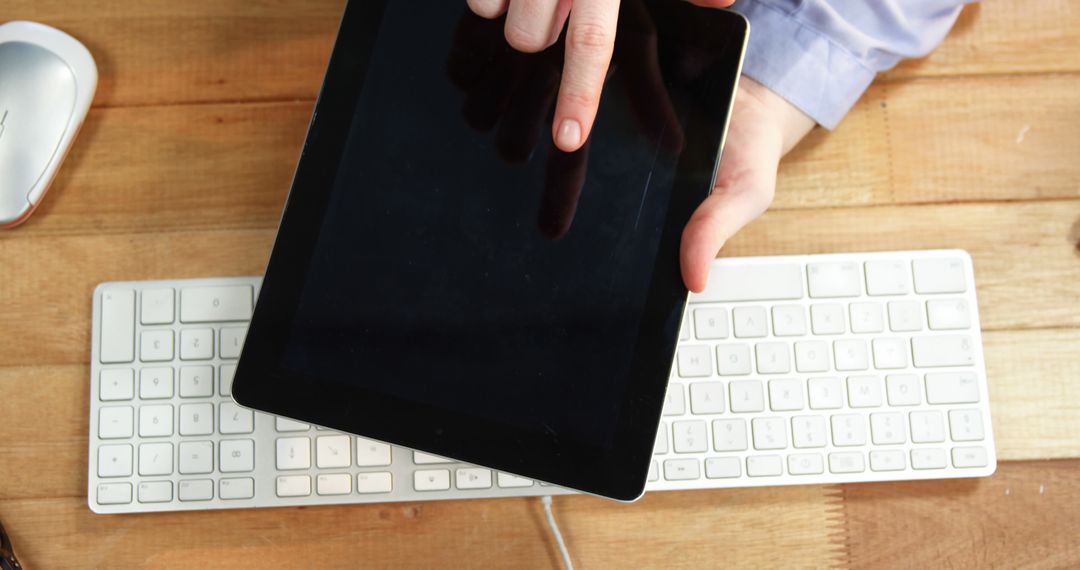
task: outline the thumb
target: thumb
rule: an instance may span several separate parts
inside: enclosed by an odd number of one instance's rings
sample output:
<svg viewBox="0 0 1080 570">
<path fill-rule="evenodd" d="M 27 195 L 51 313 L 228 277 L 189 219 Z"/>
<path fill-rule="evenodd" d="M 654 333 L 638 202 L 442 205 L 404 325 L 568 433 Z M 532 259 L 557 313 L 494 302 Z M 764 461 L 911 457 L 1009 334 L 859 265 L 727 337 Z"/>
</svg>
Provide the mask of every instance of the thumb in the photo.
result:
<svg viewBox="0 0 1080 570">
<path fill-rule="evenodd" d="M 731 180 L 717 185 L 710 196 L 699 206 L 685 227 L 682 237 L 680 258 L 683 278 L 688 290 L 698 293 L 705 289 L 711 264 L 724 244 L 740 229 L 764 213 L 772 201 L 775 191 L 778 159 L 775 163 L 745 171 Z M 721 172 L 721 181 L 725 178 Z"/>
</svg>

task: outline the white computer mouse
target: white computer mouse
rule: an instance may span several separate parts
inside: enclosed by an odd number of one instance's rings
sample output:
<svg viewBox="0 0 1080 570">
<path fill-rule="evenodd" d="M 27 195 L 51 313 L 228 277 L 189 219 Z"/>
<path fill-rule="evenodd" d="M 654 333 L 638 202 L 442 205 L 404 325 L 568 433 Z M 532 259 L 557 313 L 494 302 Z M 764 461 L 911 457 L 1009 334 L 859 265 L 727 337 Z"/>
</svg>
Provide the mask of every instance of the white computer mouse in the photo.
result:
<svg viewBox="0 0 1080 570">
<path fill-rule="evenodd" d="M 65 33 L 45 25 L 23 21 L 13 21 L 0 26 L 0 228 L 13 227 L 25 221 L 41 201 L 53 180 L 89 110 L 97 84 L 97 69 L 91 54 L 81 43 Z"/>
</svg>

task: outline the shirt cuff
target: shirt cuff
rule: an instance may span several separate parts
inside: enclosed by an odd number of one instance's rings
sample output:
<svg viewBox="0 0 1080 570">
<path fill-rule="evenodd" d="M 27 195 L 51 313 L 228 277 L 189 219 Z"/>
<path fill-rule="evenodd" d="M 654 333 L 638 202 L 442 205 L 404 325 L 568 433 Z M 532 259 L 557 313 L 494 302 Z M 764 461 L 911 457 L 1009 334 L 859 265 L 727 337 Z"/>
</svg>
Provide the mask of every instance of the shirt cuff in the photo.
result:
<svg viewBox="0 0 1080 570">
<path fill-rule="evenodd" d="M 798 21 L 794 16 L 775 7 L 752 0 L 740 0 L 732 7 L 750 21 L 751 29 L 743 70 L 744 74 L 762 84 L 792 104 L 827 129 L 834 129 L 858 100 L 876 76 L 875 72 L 862 64 L 853 54 L 824 34 Z"/>
</svg>

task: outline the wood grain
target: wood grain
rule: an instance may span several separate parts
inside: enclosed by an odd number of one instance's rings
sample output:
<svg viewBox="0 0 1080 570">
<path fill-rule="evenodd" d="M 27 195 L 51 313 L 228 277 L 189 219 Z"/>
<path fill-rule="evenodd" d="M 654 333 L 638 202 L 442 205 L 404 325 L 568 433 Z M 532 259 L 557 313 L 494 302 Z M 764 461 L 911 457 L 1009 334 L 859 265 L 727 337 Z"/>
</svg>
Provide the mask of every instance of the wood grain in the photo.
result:
<svg viewBox="0 0 1080 570">
<path fill-rule="evenodd" d="M 842 491 L 847 533 L 845 557 L 851 568 L 1074 568 L 1080 565 L 1080 544 L 1076 540 L 1075 530 L 1080 526 L 1080 461 L 1075 459 L 1065 461 L 1010 463 L 999 465 L 997 473 L 988 479 L 853 485 L 845 486 Z"/>
<path fill-rule="evenodd" d="M 101 516 L 90 513 L 83 499 L 0 500 L 0 511 L 24 562 L 40 568 L 102 567 L 341 568 L 559 568 L 557 549 L 545 525 L 539 499 L 514 499 L 155 514 L 126 516 Z M 839 565 L 840 548 L 828 546 L 831 537 L 840 532 L 840 499 L 834 488 L 806 487 L 651 494 L 632 506 L 589 497 L 559 497 L 554 505 L 574 559 L 581 568 L 603 568 L 624 564 L 627 552 L 634 552 L 635 567 L 698 568 L 719 563 L 753 566 L 774 560 L 776 564 L 824 567 Z M 776 550 L 775 537 L 784 532 L 784 550 Z"/>
</svg>

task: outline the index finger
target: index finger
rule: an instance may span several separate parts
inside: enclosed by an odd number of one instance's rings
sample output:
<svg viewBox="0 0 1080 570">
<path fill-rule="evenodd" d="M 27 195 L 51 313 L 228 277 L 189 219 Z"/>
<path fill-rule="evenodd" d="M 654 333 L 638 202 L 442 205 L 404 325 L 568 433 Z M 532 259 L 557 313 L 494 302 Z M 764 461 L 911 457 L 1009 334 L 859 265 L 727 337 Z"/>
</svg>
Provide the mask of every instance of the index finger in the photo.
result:
<svg viewBox="0 0 1080 570">
<path fill-rule="evenodd" d="M 556 146 L 566 152 L 574 152 L 580 148 L 588 137 L 595 119 L 604 82 L 613 52 L 619 8 L 619 0 L 574 0 L 566 36 L 564 69 L 553 124 L 553 135 Z"/>
</svg>

